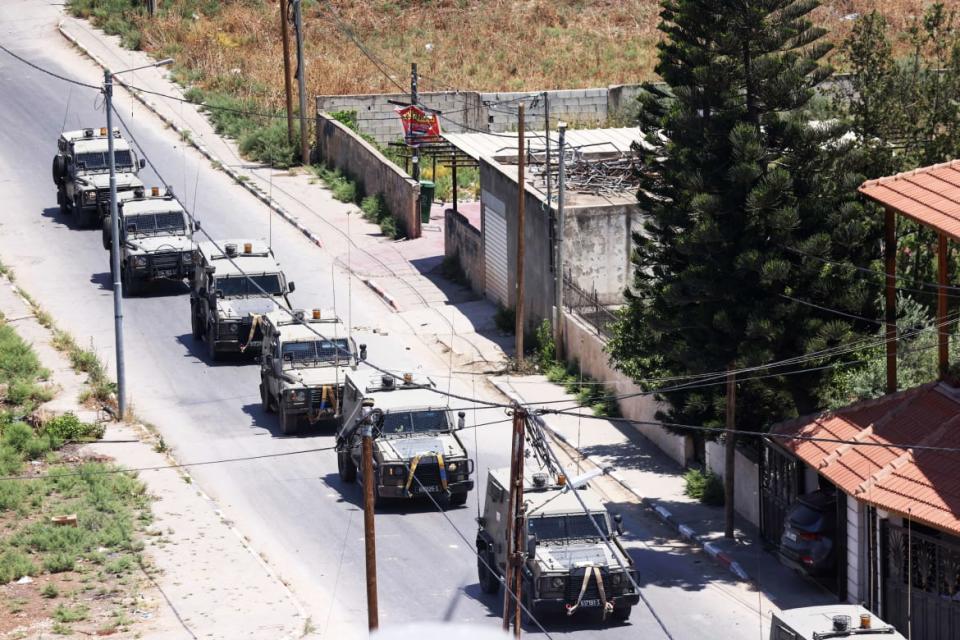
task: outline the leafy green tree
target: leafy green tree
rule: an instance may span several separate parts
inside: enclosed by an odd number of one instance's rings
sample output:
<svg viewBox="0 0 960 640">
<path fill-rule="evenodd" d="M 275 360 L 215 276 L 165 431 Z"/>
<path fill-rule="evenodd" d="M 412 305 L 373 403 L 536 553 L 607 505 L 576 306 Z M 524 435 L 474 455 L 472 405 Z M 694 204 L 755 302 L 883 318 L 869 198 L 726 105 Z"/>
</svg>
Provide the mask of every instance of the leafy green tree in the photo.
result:
<svg viewBox="0 0 960 640">
<path fill-rule="evenodd" d="M 879 219 L 866 215 L 856 193 L 866 159 L 832 122 L 811 122 L 805 111 L 816 87 L 831 75 L 821 61 L 830 48 L 808 16 L 819 4 L 813 0 L 663 0 L 658 71 L 669 90 L 648 86 L 641 97 L 645 143 L 637 146 L 646 168 L 638 198 L 648 217 L 643 232 L 634 235 L 634 279 L 609 349 L 613 363 L 639 381 L 696 375 L 763 364 L 842 344 L 872 330 L 873 324 L 851 317 L 872 312 L 877 282 L 820 259 L 864 265 L 878 256 Z M 827 359 L 740 377 L 736 412 L 740 428 L 755 429 L 818 407 L 824 371 L 769 377 L 774 374 L 830 363 Z M 661 417 L 671 422 L 722 425 L 726 398 L 722 381 L 662 393 L 668 407 Z M 817 307 L 835 308 L 852 315 L 847 317 Z"/>
</svg>

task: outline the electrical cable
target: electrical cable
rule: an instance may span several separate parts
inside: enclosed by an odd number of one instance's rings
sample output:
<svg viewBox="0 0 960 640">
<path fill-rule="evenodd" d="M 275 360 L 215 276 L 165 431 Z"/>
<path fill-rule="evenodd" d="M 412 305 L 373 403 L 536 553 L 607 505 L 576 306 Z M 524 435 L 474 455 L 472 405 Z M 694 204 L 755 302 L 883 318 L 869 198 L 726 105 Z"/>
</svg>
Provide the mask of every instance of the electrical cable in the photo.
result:
<svg viewBox="0 0 960 640">
<path fill-rule="evenodd" d="M 331 446 L 291 451 L 230 458 L 225 458 L 203 461 L 144 467 L 78 471 L 62 473 L 41 475 L 31 475 L 9 476 L 0 477 L 0 482 L 9 481 L 47 479 L 54 479 L 62 477 L 101 475 L 106 475 L 189 468 L 203 466 L 268 459 L 335 450 L 337 446 Z"/>
</svg>

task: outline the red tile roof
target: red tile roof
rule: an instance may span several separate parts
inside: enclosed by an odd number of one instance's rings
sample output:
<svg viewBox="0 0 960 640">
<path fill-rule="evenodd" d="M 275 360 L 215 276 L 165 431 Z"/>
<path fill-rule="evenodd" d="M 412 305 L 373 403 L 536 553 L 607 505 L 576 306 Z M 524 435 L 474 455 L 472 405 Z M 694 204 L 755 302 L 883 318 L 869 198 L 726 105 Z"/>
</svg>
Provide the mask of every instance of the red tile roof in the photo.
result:
<svg viewBox="0 0 960 640">
<path fill-rule="evenodd" d="M 949 162 L 918 169 L 912 171 L 865 182 L 857 189 L 860 193 L 886 207 L 890 207 L 922 224 L 939 230 L 954 238 L 960 239 L 960 159 Z"/>
<path fill-rule="evenodd" d="M 932 383 L 873 400 L 857 403 L 836 411 L 793 420 L 774 427 L 770 433 L 856 442 L 861 444 L 770 438 L 812 467 L 846 493 L 861 501 L 960 536 L 960 452 L 943 452 L 924 449 L 911 450 L 904 445 L 919 445 L 960 449 L 960 389 L 937 383 Z M 889 446 L 868 446 L 872 443 Z"/>
</svg>

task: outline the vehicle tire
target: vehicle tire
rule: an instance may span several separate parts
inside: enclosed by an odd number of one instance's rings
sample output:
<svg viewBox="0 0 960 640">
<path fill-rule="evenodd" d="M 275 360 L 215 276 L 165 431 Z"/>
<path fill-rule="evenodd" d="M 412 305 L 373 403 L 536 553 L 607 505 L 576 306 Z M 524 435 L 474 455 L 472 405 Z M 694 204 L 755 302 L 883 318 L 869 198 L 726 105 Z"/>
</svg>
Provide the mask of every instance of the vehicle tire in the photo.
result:
<svg viewBox="0 0 960 640">
<path fill-rule="evenodd" d="M 123 297 L 132 297 L 137 295 L 140 290 L 140 282 L 135 278 L 130 270 L 121 268 L 122 291 Z"/>
<path fill-rule="evenodd" d="M 205 336 L 208 357 L 211 362 L 216 362 L 219 357 L 215 347 L 215 338 L 212 324 L 207 329 Z"/>
<path fill-rule="evenodd" d="M 52 171 L 52 176 L 54 183 L 58 186 L 62 186 L 66 172 L 66 165 L 65 156 L 58 154 L 53 158 Z"/>
<path fill-rule="evenodd" d="M 288 436 L 297 434 L 298 429 L 299 415 L 291 415 L 287 413 L 285 406 L 281 402 L 278 412 L 281 431 L 283 434 Z"/>
<path fill-rule="evenodd" d="M 262 408 L 265 413 L 273 413 L 273 407 L 270 401 L 268 389 L 266 382 L 263 378 L 261 378 L 260 389 Z"/>
<path fill-rule="evenodd" d="M 482 592 L 486 594 L 498 594 L 500 587 L 500 583 L 498 577 L 495 572 L 488 567 L 494 568 L 494 559 L 492 554 L 486 550 L 478 552 L 478 559 L 477 563 L 478 569 L 478 579 Z"/>
<path fill-rule="evenodd" d="M 192 336 L 194 340 L 201 340 L 203 336 L 203 325 L 196 309 L 197 303 L 191 300 L 191 324 Z"/>
<path fill-rule="evenodd" d="M 101 221 L 101 225 L 102 245 L 105 250 L 110 251 L 111 249 L 111 245 L 110 238 L 111 234 L 108 222 L 104 221 Z"/>
<path fill-rule="evenodd" d="M 349 455 L 349 451 L 337 451 L 338 472 L 341 480 L 347 483 L 352 483 L 356 481 L 357 473 L 357 469 Z"/>
<path fill-rule="evenodd" d="M 62 187 L 58 187 L 57 194 L 57 201 L 59 208 L 59 212 L 61 216 L 66 216 L 69 212 L 69 205 L 65 194 Z"/>
<path fill-rule="evenodd" d="M 627 606 L 615 607 L 611 615 L 611 617 L 615 620 L 623 622 L 629 620 L 632 610 L 632 604 Z"/>
<path fill-rule="evenodd" d="M 449 496 L 448 500 L 448 504 L 451 508 L 464 506 L 467 502 L 468 494 L 466 491 L 461 493 L 453 493 Z"/>
</svg>

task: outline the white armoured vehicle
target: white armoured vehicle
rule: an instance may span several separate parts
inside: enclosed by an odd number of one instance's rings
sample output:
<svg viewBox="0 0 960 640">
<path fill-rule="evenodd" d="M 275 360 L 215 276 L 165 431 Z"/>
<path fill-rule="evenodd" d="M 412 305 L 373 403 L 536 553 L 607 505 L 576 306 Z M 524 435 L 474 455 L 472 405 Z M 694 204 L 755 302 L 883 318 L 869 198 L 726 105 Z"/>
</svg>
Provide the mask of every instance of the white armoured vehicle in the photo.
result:
<svg viewBox="0 0 960 640">
<path fill-rule="evenodd" d="M 63 132 L 58 140 L 58 151 L 53 161 L 52 176 L 57 188 L 57 200 L 62 214 L 72 214 L 76 216 L 78 225 L 85 227 L 100 227 L 103 217 L 109 216 L 110 189 L 109 184 L 109 166 L 107 129 L 103 127 Z M 139 169 L 145 165 L 144 160 L 138 160 L 135 153 L 121 136 L 119 129 L 115 128 L 112 133 L 114 140 L 115 175 L 118 194 L 126 191 L 143 190 L 143 185 L 138 176 Z"/>
<path fill-rule="evenodd" d="M 347 373 L 343 401 L 343 419 L 337 435 L 337 452 L 340 477 L 347 482 L 354 482 L 361 465 L 361 437 L 360 420 L 363 416 L 363 401 L 371 402 L 375 413 L 382 416 L 374 428 L 373 455 L 375 498 L 412 498 L 429 494 L 446 506 L 462 506 L 474 484 L 471 478 L 474 465 L 456 431 L 464 426 L 465 413 L 461 412 L 455 418 L 447 403 L 448 398 L 431 390 L 435 385 L 431 380 L 406 374 L 399 378 L 364 367 Z"/>
</svg>

